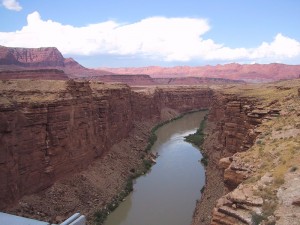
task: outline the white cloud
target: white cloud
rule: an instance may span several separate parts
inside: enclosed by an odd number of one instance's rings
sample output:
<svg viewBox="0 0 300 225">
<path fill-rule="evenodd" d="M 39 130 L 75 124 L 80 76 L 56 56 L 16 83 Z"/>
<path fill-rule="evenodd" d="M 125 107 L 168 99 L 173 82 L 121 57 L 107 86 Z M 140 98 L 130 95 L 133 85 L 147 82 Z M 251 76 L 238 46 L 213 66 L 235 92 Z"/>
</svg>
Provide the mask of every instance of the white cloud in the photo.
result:
<svg viewBox="0 0 300 225">
<path fill-rule="evenodd" d="M 300 43 L 294 39 L 289 38 L 284 36 L 280 33 L 278 34 L 277 34 L 273 42 L 269 43 L 264 42 L 257 48 L 252 50 L 250 56 L 252 59 L 265 57 L 266 58 L 275 58 L 273 57 L 282 58 L 290 58 L 295 57 L 300 55 Z"/>
<path fill-rule="evenodd" d="M 18 1 L 14 0 L 2 0 L 2 5 L 6 8 L 10 10 L 18 11 L 22 10 L 22 8 Z"/>
<path fill-rule="evenodd" d="M 82 27 L 67 26 L 51 20 L 42 20 L 38 12 L 34 12 L 27 17 L 27 25 L 20 30 L 15 32 L 0 32 L 0 45 L 15 47 L 15 46 L 26 47 L 36 47 L 55 46 L 64 54 L 88 55 L 103 54 L 132 55 L 139 55 L 160 60 L 169 61 L 199 61 L 203 60 L 240 61 L 258 61 L 272 62 L 300 56 L 300 43 L 296 40 L 292 39 L 281 34 L 277 34 L 272 42 L 268 43 L 264 41 L 261 45 L 254 48 L 231 48 L 222 44 L 215 43 L 213 40 L 202 38 L 211 28 L 206 20 L 197 18 L 176 18 L 152 17 L 144 19 L 135 23 L 127 24 L 123 24 L 112 21 L 103 22 L 96 24 L 92 24 Z"/>
</svg>

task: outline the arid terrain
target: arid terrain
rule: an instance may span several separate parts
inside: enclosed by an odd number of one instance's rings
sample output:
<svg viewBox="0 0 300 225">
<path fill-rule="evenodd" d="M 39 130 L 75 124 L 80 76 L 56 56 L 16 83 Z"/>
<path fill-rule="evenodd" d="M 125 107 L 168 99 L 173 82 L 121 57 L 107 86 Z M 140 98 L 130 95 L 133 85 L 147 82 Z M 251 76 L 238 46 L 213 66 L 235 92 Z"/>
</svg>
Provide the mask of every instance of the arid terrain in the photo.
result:
<svg viewBox="0 0 300 225">
<path fill-rule="evenodd" d="M 113 73 L 122 74 L 147 74 L 154 78 L 169 78 L 173 77 L 182 79 L 187 77 L 212 78 L 220 78 L 236 80 L 241 80 L 249 82 L 269 82 L 278 80 L 283 79 L 287 79 L 298 78 L 300 74 L 300 65 L 288 65 L 276 63 L 268 64 L 245 64 L 245 65 L 234 63 L 230 64 L 211 66 L 212 65 L 192 67 L 188 66 L 166 67 L 152 66 L 148 67 L 126 68 L 111 68 L 105 67 L 98 69 L 101 70 L 109 71 Z"/>
<path fill-rule="evenodd" d="M 299 157 L 300 143 L 299 134 L 300 79 L 260 85 L 250 85 L 234 86 L 217 91 L 216 98 L 210 111 L 209 124 L 207 128 L 207 135 L 204 145 L 205 151 L 209 158 L 209 165 L 207 169 L 207 185 L 201 200 L 203 204 L 199 204 L 195 213 L 194 224 L 298 224 L 300 214 L 299 202 L 300 191 L 297 185 L 299 178 Z M 209 201 L 214 207 L 212 213 L 203 214 Z M 218 173 L 214 172 L 212 177 L 209 171 L 216 171 L 218 168 L 224 171 L 218 179 Z M 224 185 L 215 186 L 215 180 L 221 180 Z M 223 191 L 222 197 L 219 195 Z"/>
<path fill-rule="evenodd" d="M 68 78 L 77 79 L 84 79 L 96 81 L 111 82 L 121 82 L 132 86 L 143 85 L 183 85 L 206 84 L 226 84 L 250 82 L 254 83 L 263 82 L 269 82 L 287 79 L 299 78 L 300 74 L 300 65 L 288 65 L 275 63 L 271 64 L 248 64 L 243 65 L 234 63 L 224 65 L 191 67 L 187 66 L 173 67 L 160 67 L 156 66 L 148 67 L 126 68 L 104 68 L 92 69 L 86 68 L 81 65 L 72 58 L 64 58 L 57 48 L 52 47 L 46 48 L 11 48 L 0 46 L 0 79 L 20 79 L 24 78 L 43 79 L 64 79 Z M 40 70 L 43 69 L 43 76 L 32 70 Z M 53 74 L 53 69 L 61 71 L 59 73 Z M 62 70 L 66 74 L 61 74 Z"/>
<path fill-rule="evenodd" d="M 260 84 L 252 84 L 220 78 L 207 79 L 201 78 L 186 78 L 196 85 L 187 85 L 178 78 L 162 78 L 158 81 L 147 75 L 132 76 L 128 75 L 99 74 L 58 56 L 60 53 L 52 48 L 38 52 L 27 49 L 9 49 L 1 46 L 0 100 L 0 209 L 5 212 L 55 223 L 59 223 L 77 211 L 87 216 L 89 224 L 101 224 L 108 212 L 116 207 L 132 187 L 132 179 L 145 172 L 154 156 L 146 151 L 153 127 L 187 112 L 202 109 L 209 109 L 208 121 L 205 131 L 205 140 L 202 148 L 209 161 L 206 170 L 206 185 L 194 212 L 193 225 L 212 224 L 274 224 L 285 225 L 300 224 L 300 191 L 299 186 L 300 170 L 300 79 L 290 77 L 283 73 L 274 77 L 286 80 Z M 115 83 L 124 81 L 124 75 L 127 79 L 125 83 Z M 298 70 L 293 76 L 297 77 Z"/>
</svg>

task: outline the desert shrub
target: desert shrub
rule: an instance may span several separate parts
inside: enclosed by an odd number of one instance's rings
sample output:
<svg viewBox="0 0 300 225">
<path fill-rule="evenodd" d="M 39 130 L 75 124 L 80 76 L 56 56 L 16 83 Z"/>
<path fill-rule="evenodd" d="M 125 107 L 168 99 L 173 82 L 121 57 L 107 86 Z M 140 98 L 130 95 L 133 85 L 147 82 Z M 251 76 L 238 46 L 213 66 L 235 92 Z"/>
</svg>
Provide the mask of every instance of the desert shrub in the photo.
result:
<svg viewBox="0 0 300 225">
<path fill-rule="evenodd" d="M 152 162 L 149 160 L 144 159 L 143 162 L 145 170 L 148 171 L 152 166 Z"/>
<path fill-rule="evenodd" d="M 290 170 L 290 172 L 294 172 L 299 168 L 296 166 L 292 166 Z"/>
<path fill-rule="evenodd" d="M 251 216 L 252 224 L 255 225 L 259 225 L 265 218 L 266 217 L 261 214 L 255 213 L 256 212 L 252 213 L 252 218 Z"/>
<path fill-rule="evenodd" d="M 202 157 L 201 162 L 205 167 L 208 166 L 208 158 L 204 153 L 203 155 L 203 159 Z"/>
<path fill-rule="evenodd" d="M 189 136 L 184 137 L 185 139 L 185 141 L 189 142 L 196 145 L 197 146 L 201 146 L 203 144 L 205 136 L 204 131 L 204 129 L 206 125 L 206 118 L 204 118 L 201 122 L 199 127 L 196 132 L 196 133 L 188 135 Z"/>
<path fill-rule="evenodd" d="M 200 191 L 202 195 L 205 190 L 205 184 L 201 189 Z"/>
</svg>

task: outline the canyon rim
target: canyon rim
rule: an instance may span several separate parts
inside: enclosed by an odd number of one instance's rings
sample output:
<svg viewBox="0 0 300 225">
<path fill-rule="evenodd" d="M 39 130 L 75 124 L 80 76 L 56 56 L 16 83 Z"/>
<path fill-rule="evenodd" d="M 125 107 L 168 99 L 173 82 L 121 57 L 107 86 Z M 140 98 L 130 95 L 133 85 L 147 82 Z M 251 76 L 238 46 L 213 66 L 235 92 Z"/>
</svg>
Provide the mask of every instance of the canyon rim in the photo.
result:
<svg viewBox="0 0 300 225">
<path fill-rule="evenodd" d="M 105 68 L 98 70 L 85 68 L 72 59 L 65 59 L 56 48 L 29 49 L 0 47 L 0 54 L 0 126 L 0 178 L 0 208 L 6 212 L 51 222 L 58 223 L 78 211 L 86 215 L 90 224 L 96 223 L 95 214 L 105 208 L 124 191 L 129 178 L 137 171 L 144 169 L 145 161 L 151 158 L 151 154 L 145 151 L 152 128 L 158 124 L 190 111 L 202 109 L 209 109 L 208 121 L 203 149 L 208 158 L 208 165 L 206 169 L 206 184 L 201 198 L 198 202 L 194 214 L 193 224 L 297 224 L 300 219 L 299 199 L 300 133 L 300 94 L 299 66 L 291 66 L 278 64 L 266 65 L 256 65 L 255 70 L 249 66 L 228 65 L 236 71 L 231 74 L 225 69 L 221 73 L 217 67 L 209 69 L 215 74 L 230 74 L 225 78 L 213 77 L 195 76 L 183 77 L 167 77 L 182 70 L 174 67 L 172 72 L 144 74 L 146 70 L 136 71 L 130 69 L 127 75 Z M 258 77 L 259 69 L 270 72 L 264 77 L 267 81 L 275 72 L 279 75 L 270 83 L 251 84 L 239 79 L 239 68 L 247 73 L 246 79 L 255 73 L 254 80 Z"/>
</svg>

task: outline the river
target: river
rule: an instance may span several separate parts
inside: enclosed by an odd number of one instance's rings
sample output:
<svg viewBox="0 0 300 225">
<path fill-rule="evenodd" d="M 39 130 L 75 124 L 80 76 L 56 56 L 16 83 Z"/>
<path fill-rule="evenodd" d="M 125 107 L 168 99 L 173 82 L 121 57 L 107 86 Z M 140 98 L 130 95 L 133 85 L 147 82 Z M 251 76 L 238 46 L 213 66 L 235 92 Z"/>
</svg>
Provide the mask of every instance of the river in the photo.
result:
<svg viewBox="0 0 300 225">
<path fill-rule="evenodd" d="M 135 190 L 127 196 L 124 202 L 121 203 L 118 208 L 109 215 L 104 225 L 189 225 L 192 221 L 193 212 L 196 205 L 196 200 L 200 198 L 200 191 L 205 183 L 205 171 L 203 166 L 200 162 L 202 156 L 198 148 L 184 141 L 184 136 L 195 132 L 207 112 L 198 112 L 189 114 L 181 118 L 163 126 L 156 131 L 157 136 L 157 140 L 150 151 L 160 154 L 156 160 L 157 162 L 146 175 L 142 176 L 135 180 L 133 188 Z"/>
</svg>

